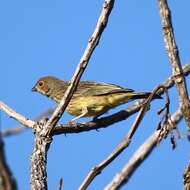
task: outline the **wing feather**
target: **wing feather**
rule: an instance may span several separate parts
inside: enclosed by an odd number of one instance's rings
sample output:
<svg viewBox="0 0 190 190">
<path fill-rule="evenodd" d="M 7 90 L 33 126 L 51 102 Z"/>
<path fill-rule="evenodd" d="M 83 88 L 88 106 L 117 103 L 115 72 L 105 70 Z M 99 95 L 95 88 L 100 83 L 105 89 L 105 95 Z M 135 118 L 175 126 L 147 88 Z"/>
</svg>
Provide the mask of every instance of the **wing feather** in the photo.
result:
<svg viewBox="0 0 190 190">
<path fill-rule="evenodd" d="M 120 86 L 112 84 L 106 83 L 97 82 L 89 81 L 80 81 L 79 85 L 76 92 L 75 91 L 75 95 L 80 94 L 86 95 L 86 96 L 90 95 L 97 96 L 107 95 L 115 93 L 121 93 L 130 92 L 134 92 L 134 90 L 130 89 L 123 88 Z"/>
</svg>

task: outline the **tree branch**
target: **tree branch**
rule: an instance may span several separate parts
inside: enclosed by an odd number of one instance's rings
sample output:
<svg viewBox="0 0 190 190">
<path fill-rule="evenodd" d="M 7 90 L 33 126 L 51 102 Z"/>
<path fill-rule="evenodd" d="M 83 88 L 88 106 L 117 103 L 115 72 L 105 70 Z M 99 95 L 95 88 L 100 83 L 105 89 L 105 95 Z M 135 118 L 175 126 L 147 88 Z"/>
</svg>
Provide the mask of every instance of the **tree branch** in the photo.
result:
<svg viewBox="0 0 190 190">
<path fill-rule="evenodd" d="M 181 109 L 188 128 L 188 137 L 190 141 L 190 103 L 188 95 L 188 91 L 186 86 L 186 82 L 182 68 L 178 50 L 175 39 L 175 36 L 174 36 L 170 10 L 168 6 L 167 0 L 158 0 L 160 12 L 160 17 L 161 17 L 163 33 L 165 45 L 171 65 L 172 69 L 173 77 L 179 96 L 179 105 Z"/>
<path fill-rule="evenodd" d="M 7 129 L 0 131 L 0 135 L 3 137 L 6 137 L 19 134 L 26 130 L 27 129 L 29 128 L 23 127 L 21 124 L 20 126 L 13 128 Z M 35 118 L 34 121 L 40 121 L 42 119 L 47 118 L 53 113 L 53 109 L 51 108 L 49 109 L 48 109 L 40 114 L 40 115 Z"/>
<path fill-rule="evenodd" d="M 12 118 L 16 120 L 20 123 L 26 127 L 33 128 L 34 128 L 35 122 L 26 118 L 20 114 L 16 112 L 12 109 L 2 102 L 0 100 L 0 110 L 4 111 L 4 112 Z"/>
<path fill-rule="evenodd" d="M 6 137 L 16 135 L 21 133 L 27 129 L 26 127 L 21 126 L 13 128 L 0 131 L 0 135 L 3 137 Z"/>
<path fill-rule="evenodd" d="M 34 190 L 38 189 L 39 190 L 47 190 L 47 173 L 46 169 L 47 159 L 47 153 L 49 148 L 52 141 L 52 138 L 48 136 L 44 136 L 43 129 L 46 121 L 43 121 L 43 120 L 39 122 L 38 123 L 35 128 L 34 131 L 35 136 L 34 145 L 33 151 L 31 157 L 31 172 L 30 179 L 31 189 Z"/>
<path fill-rule="evenodd" d="M 157 146 L 159 136 L 161 132 L 161 129 L 157 130 L 140 146 L 132 156 L 128 162 L 118 174 L 114 176 L 114 177 L 111 181 L 105 188 L 105 190 L 113 190 L 120 189 L 123 185 L 127 183 L 130 178 L 136 170 L 151 153 Z M 171 119 L 174 124 L 174 126 L 178 124 L 181 120 L 183 116 L 181 110 L 179 109 L 173 114 Z"/>
</svg>

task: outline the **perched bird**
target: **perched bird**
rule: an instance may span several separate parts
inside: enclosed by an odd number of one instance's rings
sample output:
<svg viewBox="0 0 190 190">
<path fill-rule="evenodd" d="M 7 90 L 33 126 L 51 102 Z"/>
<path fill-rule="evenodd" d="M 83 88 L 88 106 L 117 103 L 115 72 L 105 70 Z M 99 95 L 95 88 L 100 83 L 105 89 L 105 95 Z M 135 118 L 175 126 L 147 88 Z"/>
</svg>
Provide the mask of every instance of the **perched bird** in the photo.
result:
<svg viewBox="0 0 190 190">
<path fill-rule="evenodd" d="M 101 115 L 107 112 L 107 111 L 120 105 L 128 102 L 132 100 L 147 98 L 150 94 L 150 92 L 135 92 L 134 90 L 120 87 L 120 86 L 112 84 L 102 83 L 90 81 L 80 81 L 78 86 L 71 100 L 66 109 L 69 114 L 76 116 L 72 121 L 82 117 L 92 117 L 96 118 Z M 39 79 L 36 83 L 32 90 L 40 93 L 52 99 L 57 103 L 59 103 L 64 95 L 65 92 L 70 83 L 69 81 L 64 81 L 52 76 L 47 76 Z M 160 95 L 155 95 L 153 99 L 161 99 Z"/>
</svg>

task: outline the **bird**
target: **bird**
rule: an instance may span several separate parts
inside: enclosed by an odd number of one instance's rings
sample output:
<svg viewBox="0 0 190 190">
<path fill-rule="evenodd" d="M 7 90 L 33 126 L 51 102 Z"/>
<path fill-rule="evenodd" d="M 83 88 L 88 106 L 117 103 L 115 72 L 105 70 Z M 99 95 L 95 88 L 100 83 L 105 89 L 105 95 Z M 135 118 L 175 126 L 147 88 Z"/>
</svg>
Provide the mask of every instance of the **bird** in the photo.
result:
<svg viewBox="0 0 190 190">
<path fill-rule="evenodd" d="M 92 117 L 96 119 L 100 116 L 109 111 L 109 110 L 133 100 L 144 99 L 148 98 L 151 93 L 149 92 L 136 92 L 132 89 L 122 87 L 118 85 L 100 82 L 92 81 L 80 81 L 75 92 L 74 93 L 66 109 L 69 114 L 75 116 L 71 121 L 75 121 L 80 118 L 85 117 Z M 67 89 L 70 84 L 70 81 L 61 80 L 53 76 L 46 76 L 39 79 L 35 84 L 32 89 L 32 91 L 40 93 L 48 97 L 54 101 L 59 104 Z M 161 99 L 162 97 L 156 93 L 152 99 Z"/>
</svg>

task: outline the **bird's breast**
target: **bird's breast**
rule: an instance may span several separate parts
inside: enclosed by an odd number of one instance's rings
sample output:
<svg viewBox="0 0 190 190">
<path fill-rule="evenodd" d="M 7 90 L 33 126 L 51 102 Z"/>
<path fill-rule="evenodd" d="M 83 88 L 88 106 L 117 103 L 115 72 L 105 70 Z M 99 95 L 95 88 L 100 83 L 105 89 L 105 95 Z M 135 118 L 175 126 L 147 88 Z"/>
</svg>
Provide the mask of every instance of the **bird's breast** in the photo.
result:
<svg viewBox="0 0 190 190">
<path fill-rule="evenodd" d="M 85 116 L 85 117 L 89 117 L 96 116 L 107 111 L 109 109 L 108 106 L 107 99 L 103 97 L 93 96 L 88 96 L 84 97 L 77 97 L 72 98 L 66 110 L 68 112 L 72 115 L 76 116 L 81 115 L 85 108 L 86 109 L 87 107 L 88 112 Z"/>
</svg>

